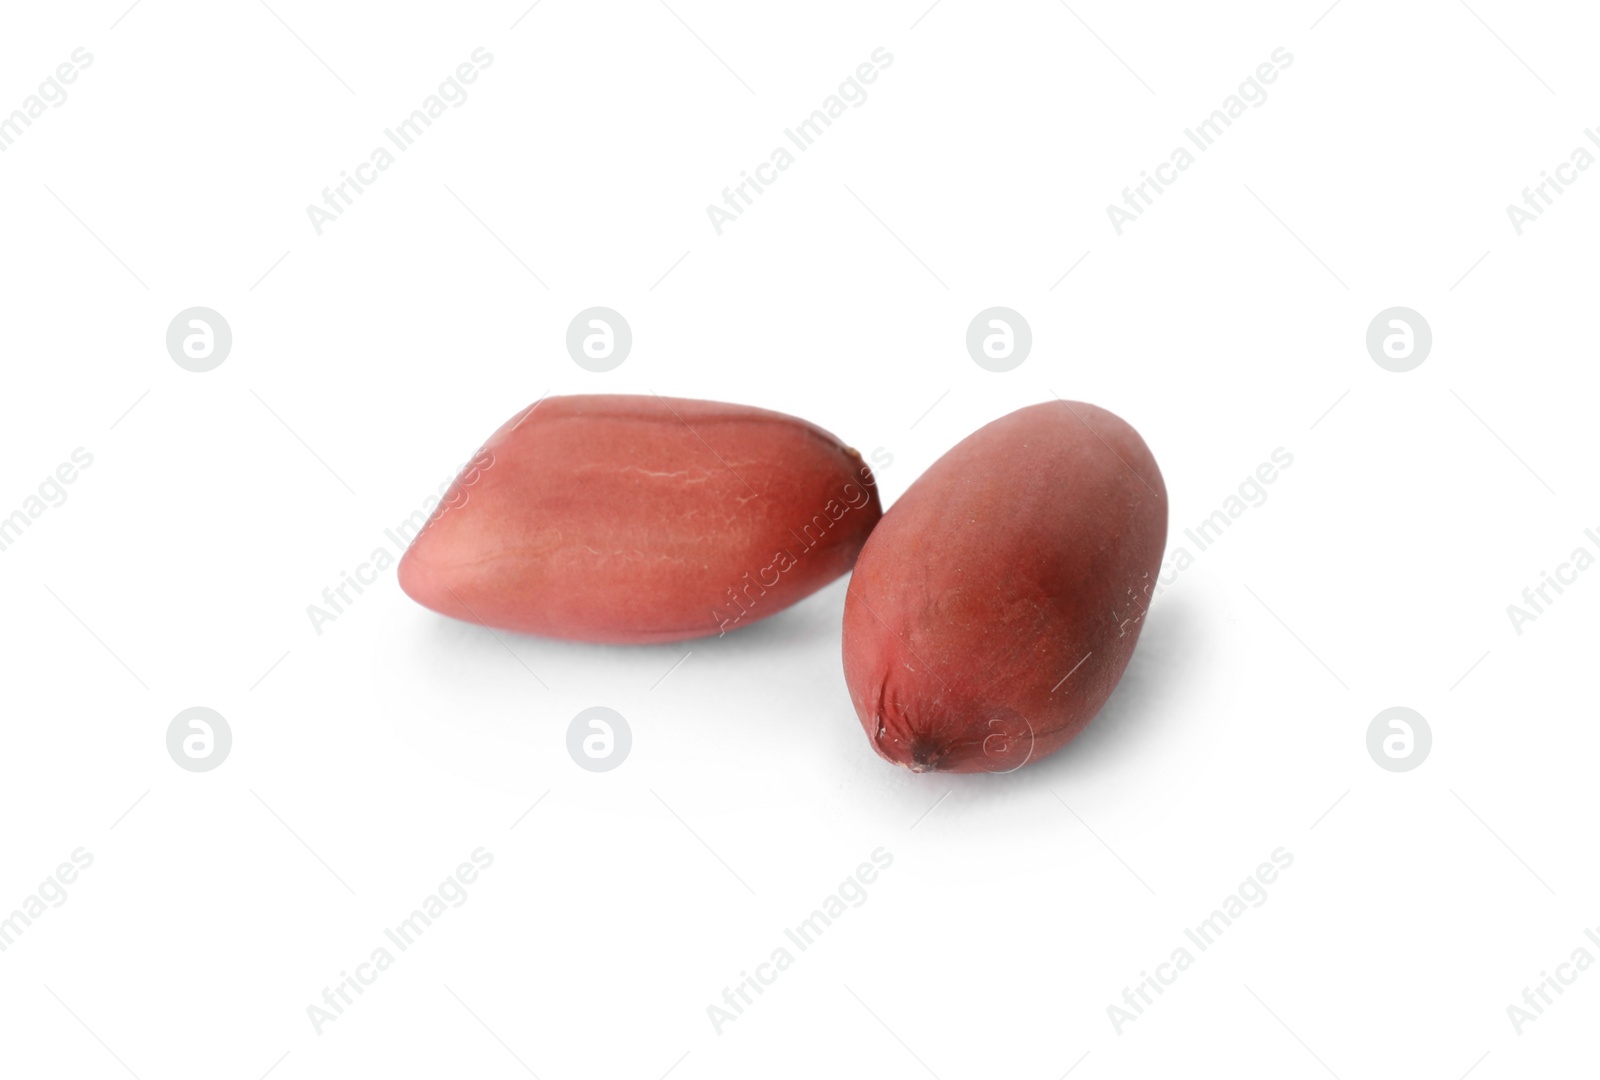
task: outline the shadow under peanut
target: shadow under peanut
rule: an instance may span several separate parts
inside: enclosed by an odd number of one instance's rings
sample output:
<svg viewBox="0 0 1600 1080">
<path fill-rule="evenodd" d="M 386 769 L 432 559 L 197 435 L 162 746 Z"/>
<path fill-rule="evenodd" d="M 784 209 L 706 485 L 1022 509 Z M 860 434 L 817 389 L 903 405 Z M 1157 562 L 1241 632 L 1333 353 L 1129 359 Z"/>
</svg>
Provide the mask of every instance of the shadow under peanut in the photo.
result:
<svg viewBox="0 0 1600 1080">
<path fill-rule="evenodd" d="M 1077 737 L 1051 756 L 1021 771 L 1037 770 L 1041 781 L 1057 784 L 1075 774 L 1117 764 L 1129 754 L 1138 751 L 1161 726 L 1182 723 L 1181 703 L 1191 665 L 1199 662 L 1198 640 L 1203 624 L 1192 593 L 1159 598 L 1151 606 L 1137 645 L 1123 676 L 1098 714 Z"/>
</svg>

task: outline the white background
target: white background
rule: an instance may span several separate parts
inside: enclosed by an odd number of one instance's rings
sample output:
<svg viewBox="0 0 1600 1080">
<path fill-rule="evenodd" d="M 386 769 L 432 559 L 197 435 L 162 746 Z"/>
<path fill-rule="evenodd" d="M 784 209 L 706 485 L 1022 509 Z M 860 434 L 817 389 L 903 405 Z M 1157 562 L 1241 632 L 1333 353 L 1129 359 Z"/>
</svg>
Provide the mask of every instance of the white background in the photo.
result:
<svg viewBox="0 0 1600 1080">
<path fill-rule="evenodd" d="M 1115 4 L 1102 0 L 758 5 L 704 0 L 386 5 L 122 0 L 5 7 L 0 25 L 0 112 L 15 108 L 80 45 L 94 63 L 0 158 L 5 359 L 0 515 L 12 513 L 79 446 L 94 463 L 0 558 L 7 712 L 0 780 L 0 915 L 82 846 L 94 864 L 0 956 L 0 1053 L 7 1074 L 74 1077 L 677 1076 L 1126 1077 L 1208 1073 L 1289 1077 L 1572 1075 L 1591 1062 L 1600 973 L 1589 971 L 1518 1035 L 1506 1009 L 1600 928 L 1593 664 L 1600 571 L 1586 573 L 1518 635 L 1505 611 L 1600 526 L 1593 489 L 1593 253 L 1600 174 L 1586 173 L 1519 237 L 1505 213 L 1598 124 L 1594 13 L 1575 3 Z M 720 640 L 618 649 L 495 634 L 434 616 L 399 593 L 391 570 L 319 636 L 305 614 L 452 474 L 494 428 L 543 393 L 651 392 L 777 407 L 894 458 L 880 476 L 887 503 L 970 430 L 1052 393 L 1109 407 L 1141 430 L 1172 493 L 1169 554 L 1279 446 L 1295 458 L 1271 489 L 1157 598 L 1124 683 L 1088 732 L 1061 753 L 1008 776 L 911 775 L 875 757 L 852 711 L 838 662 L 843 580 L 776 618 Z M 855 107 L 719 237 L 704 212 L 881 45 L 894 61 Z M 454 908 L 319 1035 L 305 1011 L 479 846 L 495 860 Z M 495 57 L 469 92 L 319 237 L 305 211 L 481 45 Z M 1280 46 L 1294 62 L 1235 125 L 1119 237 L 1105 211 Z M 1294 866 L 1141 1017 L 1117 1031 L 1106 1011 L 1279 846 Z M 867 894 L 720 1035 L 706 1011 L 879 846 L 895 859 Z M 580 370 L 562 344 L 573 314 L 601 303 L 627 316 L 635 347 L 611 374 Z M 1005 375 L 979 369 L 963 346 L 967 322 L 994 304 L 1026 315 L 1034 352 Z M 572 716 L 600 704 L 629 719 L 632 755 L 612 773 L 581 771 L 564 748 Z M 235 743 L 215 772 L 182 771 L 164 747 L 170 719 L 193 704 L 223 713 Z M 224 314 L 235 344 L 219 369 L 193 375 L 167 356 L 167 323 L 196 304 Z M 1395 304 L 1427 317 L 1434 350 L 1412 373 L 1382 371 L 1364 347 L 1368 322 Z M 1374 714 L 1400 704 L 1426 716 L 1435 743 L 1415 772 L 1381 770 L 1364 744 Z"/>
</svg>

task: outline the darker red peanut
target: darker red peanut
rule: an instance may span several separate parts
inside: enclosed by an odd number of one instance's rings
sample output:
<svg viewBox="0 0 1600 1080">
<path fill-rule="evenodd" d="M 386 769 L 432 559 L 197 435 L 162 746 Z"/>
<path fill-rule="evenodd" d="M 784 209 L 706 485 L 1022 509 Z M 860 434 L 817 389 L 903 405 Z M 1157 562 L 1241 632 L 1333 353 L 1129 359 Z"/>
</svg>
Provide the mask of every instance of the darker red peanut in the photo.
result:
<svg viewBox="0 0 1600 1080">
<path fill-rule="evenodd" d="M 916 771 L 1009 771 L 1061 748 L 1084 728 L 1110 696 L 1132 654 L 1165 546 L 1168 501 L 1157 463 L 1136 431 L 1117 416 L 1089 404 L 1057 401 L 1021 409 L 978 430 L 939 459 L 891 508 L 865 545 L 847 592 L 843 633 L 844 671 L 855 709 L 875 750 L 888 760 Z"/>
<path fill-rule="evenodd" d="M 652 396 L 581 395 L 544 399 L 502 425 L 463 472 L 405 554 L 397 571 L 402 589 L 420 604 L 455 618 L 544 636 L 605 643 L 661 642 L 725 633 L 773 614 L 849 571 L 881 511 L 872 473 L 858 454 L 818 427 L 793 417 L 752 407 Z"/>
</svg>

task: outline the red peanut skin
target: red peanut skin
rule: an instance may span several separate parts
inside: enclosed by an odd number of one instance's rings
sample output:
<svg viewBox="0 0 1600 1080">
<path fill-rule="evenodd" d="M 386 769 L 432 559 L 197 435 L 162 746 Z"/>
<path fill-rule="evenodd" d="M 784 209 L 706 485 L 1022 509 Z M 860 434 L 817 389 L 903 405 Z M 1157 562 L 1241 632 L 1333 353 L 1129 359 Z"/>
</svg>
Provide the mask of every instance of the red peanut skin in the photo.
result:
<svg viewBox="0 0 1600 1080">
<path fill-rule="evenodd" d="M 724 633 L 772 615 L 849 571 L 881 511 L 874 479 L 858 453 L 818 427 L 787 415 L 745 406 L 644 395 L 580 395 L 542 399 L 501 426 L 458 477 L 398 565 L 399 584 L 414 600 L 442 614 L 483 625 L 557 638 L 604 643 L 665 642 Z"/>
<path fill-rule="evenodd" d="M 1012 772 L 1064 746 L 1088 724 L 1108 698 L 1131 657 L 1165 547 L 1168 501 L 1157 463 L 1135 429 L 1108 411 L 1083 403 L 1057 401 L 1023 408 L 979 429 L 943 456 L 891 507 L 860 555 L 847 593 L 843 629 L 843 668 L 856 711 L 876 752 L 915 771 Z"/>
</svg>

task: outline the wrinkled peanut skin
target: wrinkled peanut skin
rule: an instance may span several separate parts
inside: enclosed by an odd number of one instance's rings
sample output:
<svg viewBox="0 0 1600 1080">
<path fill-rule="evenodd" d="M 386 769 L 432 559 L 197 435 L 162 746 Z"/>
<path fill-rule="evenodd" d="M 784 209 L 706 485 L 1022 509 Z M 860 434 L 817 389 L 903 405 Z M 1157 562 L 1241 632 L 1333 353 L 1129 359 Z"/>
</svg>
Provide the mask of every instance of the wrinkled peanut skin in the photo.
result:
<svg viewBox="0 0 1600 1080">
<path fill-rule="evenodd" d="M 544 636 L 601 643 L 659 643 L 725 633 L 774 614 L 849 571 L 881 511 L 873 476 L 858 454 L 818 427 L 790 416 L 751 407 L 647 395 L 580 395 L 544 399 L 505 422 L 464 469 L 400 561 L 399 584 L 416 602 L 453 618 Z"/>
<path fill-rule="evenodd" d="M 886 759 L 916 771 L 1007 772 L 1051 754 L 1076 736 L 1100 710 L 1128 665 L 1159 570 L 1167 532 L 1167 494 L 1156 462 L 1138 433 L 1118 417 L 1090 404 L 1056 401 L 1020 409 L 978 430 L 943 456 L 892 506 L 869 539 L 857 563 L 846 598 L 843 632 L 844 671 L 854 706 L 872 745 Z"/>
</svg>

